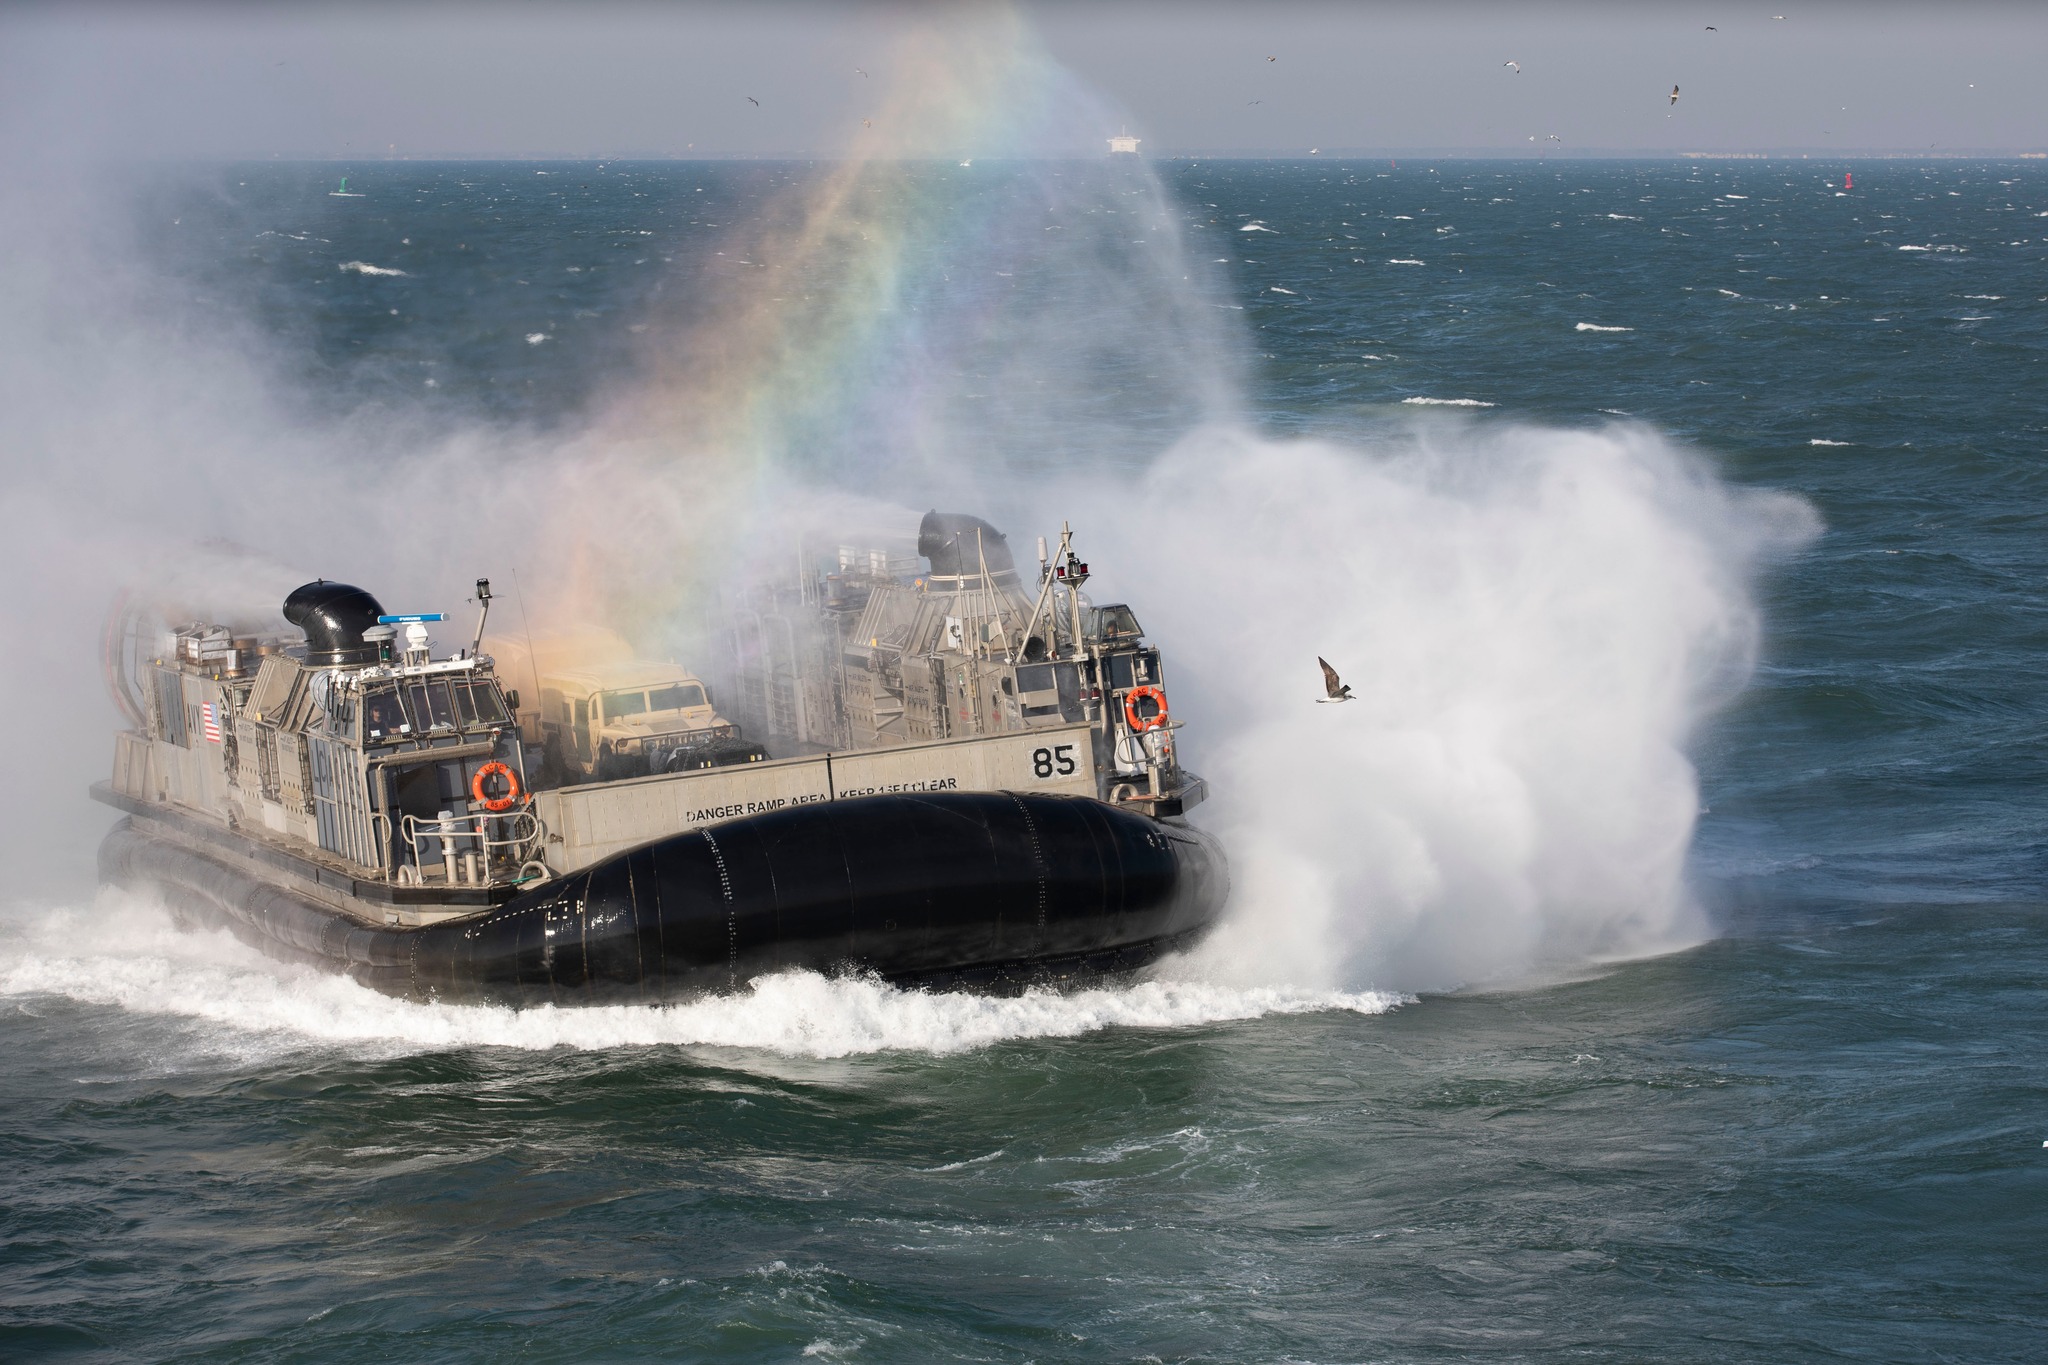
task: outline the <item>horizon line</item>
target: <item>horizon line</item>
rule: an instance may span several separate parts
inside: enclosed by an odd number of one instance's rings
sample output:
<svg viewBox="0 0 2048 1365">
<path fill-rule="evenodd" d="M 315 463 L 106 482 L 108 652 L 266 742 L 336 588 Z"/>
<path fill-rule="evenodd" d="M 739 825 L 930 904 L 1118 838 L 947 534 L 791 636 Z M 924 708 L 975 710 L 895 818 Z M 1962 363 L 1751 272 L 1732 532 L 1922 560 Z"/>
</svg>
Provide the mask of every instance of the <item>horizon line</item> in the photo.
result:
<svg viewBox="0 0 2048 1365">
<path fill-rule="evenodd" d="M 1574 160 L 1635 160 L 1639 161 L 1873 159 L 1902 160 L 2003 159 L 2048 161 L 2048 150 L 2003 147 L 1943 149 L 1863 148 L 1683 149 L 1578 148 L 1535 151 L 1518 148 L 1421 148 L 1384 148 L 1175 150 L 1152 154 L 1104 153 L 1021 156 L 967 156 L 966 160 L 999 163 L 1116 161 L 1126 156 L 1142 162 L 1314 160 L 1328 162 L 1398 159 L 1513 161 L 1535 163 Z M 643 150 L 617 153 L 430 152 L 363 155 L 324 153 L 219 154 L 137 158 L 165 163 L 337 164 L 342 163 L 543 163 L 582 164 L 622 162 L 684 164 L 719 162 L 843 162 L 855 160 L 912 163 L 957 161 L 960 153 L 932 153 L 860 158 L 806 150 L 752 153 L 659 152 Z"/>
</svg>

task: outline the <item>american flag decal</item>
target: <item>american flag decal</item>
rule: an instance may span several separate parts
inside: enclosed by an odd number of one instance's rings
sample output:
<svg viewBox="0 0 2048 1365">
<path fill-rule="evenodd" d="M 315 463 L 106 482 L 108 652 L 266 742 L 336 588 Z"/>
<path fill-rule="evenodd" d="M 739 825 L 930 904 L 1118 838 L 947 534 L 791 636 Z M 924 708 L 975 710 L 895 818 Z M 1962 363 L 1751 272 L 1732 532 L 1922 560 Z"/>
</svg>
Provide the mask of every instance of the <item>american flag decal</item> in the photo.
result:
<svg viewBox="0 0 2048 1365">
<path fill-rule="evenodd" d="M 216 744 L 222 743 L 219 712 L 216 704 L 209 702 L 201 705 L 201 716 L 204 735 L 207 741 Z"/>
</svg>

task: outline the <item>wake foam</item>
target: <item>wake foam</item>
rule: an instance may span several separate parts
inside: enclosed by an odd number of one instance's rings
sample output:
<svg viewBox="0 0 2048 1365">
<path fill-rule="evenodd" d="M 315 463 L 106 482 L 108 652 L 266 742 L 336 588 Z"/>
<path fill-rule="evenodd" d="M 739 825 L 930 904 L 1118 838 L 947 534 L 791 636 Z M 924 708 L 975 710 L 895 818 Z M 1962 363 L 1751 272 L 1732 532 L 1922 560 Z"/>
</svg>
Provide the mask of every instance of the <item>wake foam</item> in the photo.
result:
<svg viewBox="0 0 2048 1365">
<path fill-rule="evenodd" d="M 18 916 L 0 946 L 0 1000 L 52 997 L 207 1025 L 194 1050 L 253 1062 L 323 1046 L 383 1057 L 474 1047 L 599 1050 L 627 1047 L 698 1046 L 827 1059 L 896 1050 L 948 1055 L 1018 1039 L 1067 1038 L 1111 1028 L 1177 1029 L 1260 1017 L 1327 1011 L 1379 1014 L 1403 1002 L 1394 994 L 1218 984 L 1192 975 L 1188 963 L 1168 964 L 1164 977 L 1124 987 L 1000 998 L 903 990 L 875 980 L 792 972 L 761 979 L 743 993 L 675 1005 L 513 1008 L 410 1003 L 383 996 L 344 977 L 272 961 L 223 933 L 180 933 L 157 906 L 108 891 L 90 911 L 57 910 Z M 81 952 L 84 940 L 109 946 Z"/>
</svg>

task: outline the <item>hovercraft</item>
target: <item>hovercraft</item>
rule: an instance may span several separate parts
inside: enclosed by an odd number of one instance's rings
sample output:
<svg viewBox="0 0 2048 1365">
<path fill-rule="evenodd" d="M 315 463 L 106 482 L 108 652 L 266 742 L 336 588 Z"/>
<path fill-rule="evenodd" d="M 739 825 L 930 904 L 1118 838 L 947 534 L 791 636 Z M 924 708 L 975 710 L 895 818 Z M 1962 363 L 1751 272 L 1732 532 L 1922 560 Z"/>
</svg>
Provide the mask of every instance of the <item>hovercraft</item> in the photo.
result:
<svg viewBox="0 0 2048 1365">
<path fill-rule="evenodd" d="M 716 682 L 613 646 L 527 660 L 537 694 L 525 708 L 483 648 L 491 589 L 478 580 L 479 621 L 468 645 L 437 658 L 429 628 L 441 613 L 390 613 L 363 588 L 316 580 L 285 599 L 286 632 L 203 621 L 172 628 L 151 612 L 128 607 L 110 622 L 107 673 L 130 727 L 117 735 L 114 774 L 92 794 L 127 813 L 100 848 L 102 881 L 159 895 L 182 923 L 222 927 L 271 955 L 343 972 L 381 991 L 413 999 L 529 1005 L 670 1001 L 735 989 L 775 971 L 856 972 L 911 986 L 1005 992 L 1124 976 L 1198 940 L 1223 909 L 1229 878 L 1219 844 L 1185 819 L 1206 788 L 1177 762 L 1160 658 L 1127 605 L 1096 606 L 1080 592 L 1089 575 L 1066 532 L 1027 588 L 999 531 L 972 516 L 930 513 L 908 547 L 837 545 L 831 558 L 799 560 L 801 581 L 735 590 Z"/>
</svg>

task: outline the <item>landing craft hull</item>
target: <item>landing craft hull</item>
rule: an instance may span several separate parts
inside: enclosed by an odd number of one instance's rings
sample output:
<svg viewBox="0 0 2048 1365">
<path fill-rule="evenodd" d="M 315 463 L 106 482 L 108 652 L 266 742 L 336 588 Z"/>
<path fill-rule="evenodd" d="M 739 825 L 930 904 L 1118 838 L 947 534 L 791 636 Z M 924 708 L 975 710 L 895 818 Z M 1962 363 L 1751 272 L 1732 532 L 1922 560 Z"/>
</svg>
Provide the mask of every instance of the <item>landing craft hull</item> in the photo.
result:
<svg viewBox="0 0 2048 1365">
<path fill-rule="evenodd" d="M 857 971 L 909 985 L 1001 991 L 1126 974 L 1197 940 L 1221 911 L 1229 887 L 1225 861 L 1216 840 L 1186 825 L 1156 821 L 1090 798 L 983 792 L 868 797 L 774 811 L 660 839 L 472 915 L 418 927 L 380 924 L 325 903 L 140 811 L 109 833 L 100 854 L 104 882 L 160 892 L 182 915 L 227 927 L 263 952 L 339 970 L 385 993 L 410 999 L 523 1006 L 661 1002 L 738 989 L 755 977 L 782 970 Z"/>
</svg>

